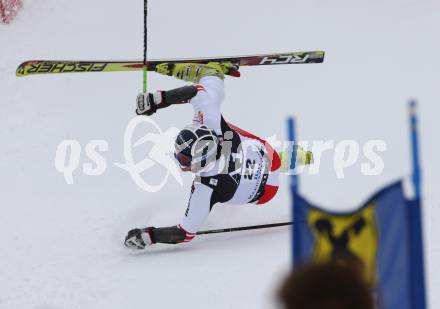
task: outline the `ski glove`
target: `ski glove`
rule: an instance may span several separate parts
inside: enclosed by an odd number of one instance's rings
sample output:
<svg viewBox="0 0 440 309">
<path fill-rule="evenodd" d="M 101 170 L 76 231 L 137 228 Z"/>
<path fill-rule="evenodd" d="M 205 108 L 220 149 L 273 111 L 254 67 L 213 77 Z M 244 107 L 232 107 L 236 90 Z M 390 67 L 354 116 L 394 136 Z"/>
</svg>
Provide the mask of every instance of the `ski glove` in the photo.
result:
<svg viewBox="0 0 440 309">
<path fill-rule="evenodd" d="M 145 115 L 150 116 L 156 112 L 158 108 L 158 105 L 162 105 L 160 106 L 163 107 L 167 106 L 163 99 L 162 91 L 159 91 L 155 93 L 142 93 L 138 94 L 137 99 L 137 103 L 136 114 L 139 115 Z"/>
<path fill-rule="evenodd" d="M 148 227 L 150 228 L 138 229 L 133 229 L 129 231 L 125 239 L 124 243 L 126 247 L 129 247 L 137 249 L 144 249 L 147 245 L 151 245 L 154 243 L 152 239 L 152 231 L 156 228 L 152 227 Z"/>
<path fill-rule="evenodd" d="M 224 74 L 230 74 L 237 77 L 240 75 L 238 70 L 238 66 L 233 64 L 229 62 L 210 62 L 206 64 L 192 63 L 162 63 L 157 65 L 155 69 L 157 73 L 170 76 L 173 76 L 179 79 L 190 82 L 197 83 L 204 77 L 209 76 L 216 76 L 224 80 Z"/>
</svg>

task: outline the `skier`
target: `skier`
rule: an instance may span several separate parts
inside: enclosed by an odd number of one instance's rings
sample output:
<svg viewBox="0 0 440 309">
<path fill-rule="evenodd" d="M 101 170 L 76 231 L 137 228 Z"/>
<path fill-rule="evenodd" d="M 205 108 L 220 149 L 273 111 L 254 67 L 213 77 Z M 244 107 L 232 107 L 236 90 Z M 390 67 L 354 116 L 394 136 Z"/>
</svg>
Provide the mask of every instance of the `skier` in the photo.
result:
<svg viewBox="0 0 440 309">
<path fill-rule="evenodd" d="M 281 164 L 280 156 L 266 141 L 231 124 L 226 122 L 221 113 L 220 106 L 224 96 L 224 74 L 239 76 L 238 68 L 230 63 L 211 62 L 207 64 L 185 63 L 172 64 L 164 63 L 156 66 L 156 72 L 194 83 L 190 86 L 186 86 L 172 90 L 138 95 L 136 114 L 152 116 L 157 110 L 176 104 L 189 103 L 194 107 L 193 123 L 183 128 L 178 135 L 175 142 L 175 157 L 182 171 L 189 171 L 195 174 L 190 197 L 183 219 L 176 226 L 155 228 L 156 227 L 139 228 L 129 231 L 125 239 L 125 246 L 140 249 L 156 243 L 174 244 L 191 241 L 208 216 L 213 206 L 217 203 L 263 205 L 272 199 L 277 193 L 279 171 Z"/>
</svg>

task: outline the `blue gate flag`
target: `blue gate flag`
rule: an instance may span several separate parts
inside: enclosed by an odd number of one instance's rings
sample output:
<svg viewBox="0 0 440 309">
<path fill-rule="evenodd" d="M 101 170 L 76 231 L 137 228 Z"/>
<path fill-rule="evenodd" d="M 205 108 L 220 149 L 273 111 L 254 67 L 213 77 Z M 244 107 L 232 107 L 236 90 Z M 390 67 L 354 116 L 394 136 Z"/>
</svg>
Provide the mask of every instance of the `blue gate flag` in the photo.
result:
<svg viewBox="0 0 440 309">
<path fill-rule="evenodd" d="M 397 181 L 379 191 L 358 209 L 348 213 L 341 213 L 329 212 L 318 207 L 312 205 L 298 193 L 293 193 L 294 199 L 294 263 L 309 262 L 324 262 L 330 259 L 347 258 L 362 263 L 365 279 L 374 287 L 380 309 L 426 309 L 423 266 L 422 224 L 420 216 L 414 215 L 420 212 L 420 199 L 409 200 L 404 197 L 402 181 Z"/>
</svg>

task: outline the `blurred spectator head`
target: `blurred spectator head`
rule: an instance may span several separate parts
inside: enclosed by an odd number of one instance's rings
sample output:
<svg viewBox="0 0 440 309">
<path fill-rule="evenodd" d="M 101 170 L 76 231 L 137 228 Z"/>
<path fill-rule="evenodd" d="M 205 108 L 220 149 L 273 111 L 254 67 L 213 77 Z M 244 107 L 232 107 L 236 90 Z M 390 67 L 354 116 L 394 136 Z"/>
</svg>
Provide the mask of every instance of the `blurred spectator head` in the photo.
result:
<svg viewBox="0 0 440 309">
<path fill-rule="evenodd" d="M 351 263 L 339 261 L 333 261 L 321 264 L 310 264 L 297 267 L 286 279 L 282 285 L 279 294 L 282 303 L 286 309 L 374 309 L 374 301 L 370 286 L 364 280 L 362 274 L 362 268 L 356 263 Z"/>
</svg>

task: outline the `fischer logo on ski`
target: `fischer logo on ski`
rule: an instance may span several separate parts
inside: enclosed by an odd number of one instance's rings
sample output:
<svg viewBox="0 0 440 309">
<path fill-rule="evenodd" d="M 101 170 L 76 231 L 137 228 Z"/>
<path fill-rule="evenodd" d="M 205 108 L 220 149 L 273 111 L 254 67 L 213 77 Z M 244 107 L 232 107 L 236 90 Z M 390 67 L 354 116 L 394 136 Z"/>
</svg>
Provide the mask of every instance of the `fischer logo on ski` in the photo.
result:
<svg viewBox="0 0 440 309">
<path fill-rule="evenodd" d="M 84 72 L 100 72 L 104 71 L 107 66 L 107 63 L 92 63 L 70 62 L 36 62 L 34 63 L 30 62 L 19 71 L 20 74 L 25 74 L 48 73 L 61 73 Z"/>
</svg>

